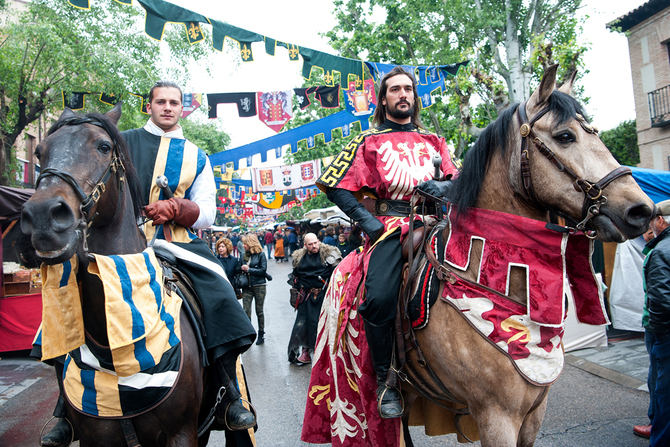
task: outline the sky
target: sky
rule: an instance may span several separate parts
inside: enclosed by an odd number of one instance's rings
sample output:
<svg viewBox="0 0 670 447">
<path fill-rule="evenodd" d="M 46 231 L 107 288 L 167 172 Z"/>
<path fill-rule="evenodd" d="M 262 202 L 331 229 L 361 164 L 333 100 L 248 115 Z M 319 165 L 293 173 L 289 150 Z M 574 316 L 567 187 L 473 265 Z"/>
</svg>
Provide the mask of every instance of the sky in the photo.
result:
<svg viewBox="0 0 670 447">
<path fill-rule="evenodd" d="M 631 74 L 626 35 L 609 31 L 605 26 L 610 21 L 635 9 L 647 0 L 585 0 L 580 14 L 587 17 L 581 39 L 590 43 L 590 49 L 583 58 L 589 71 L 581 81 L 590 100 L 586 108 L 596 127 L 603 130 L 614 128 L 622 121 L 635 118 Z M 209 0 L 169 0 L 173 3 L 215 19 L 280 40 L 336 54 L 322 34 L 335 27 L 332 0 L 247 0 L 232 3 L 237 7 L 231 7 L 231 2 L 213 2 Z M 266 55 L 261 42 L 254 45 L 254 62 L 240 63 L 237 50 L 214 51 L 210 64 L 212 71 L 211 75 L 204 70 L 191 70 L 191 78 L 184 91 L 215 93 L 220 92 L 288 90 L 302 86 L 301 62 L 290 62 L 283 48 L 278 48 L 275 56 Z M 220 127 L 231 136 L 231 149 L 276 134 L 254 117 L 240 118 L 234 105 L 220 105 L 218 109 Z M 451 63 L 456 61 L 434 61 L 438 63 Z"/>
</svg>

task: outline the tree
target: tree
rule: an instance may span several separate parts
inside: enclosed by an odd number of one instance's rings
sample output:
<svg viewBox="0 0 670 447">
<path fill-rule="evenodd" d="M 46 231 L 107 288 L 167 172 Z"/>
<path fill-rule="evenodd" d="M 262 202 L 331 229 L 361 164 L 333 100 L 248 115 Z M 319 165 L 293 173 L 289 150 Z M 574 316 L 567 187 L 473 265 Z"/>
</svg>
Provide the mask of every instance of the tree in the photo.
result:
<svg viewBox="0 0 670 447">
<path fill-rule="evenodd" d="M 617 127 L 610 130 L 604 131 L 600 134 L 600 138 L 607 147 L 618 162 L 623 165 L 634 166 L 640 163 L 639 150 L 637 138 L 636 120 L 622 121 Z"/>
<path fill-rule="evenodd" d="M 457 143 L 457 155 L 461 155 L 468 145 L 497 114 L 511 103 L 522 101 L 529 96 L 533 82 L 538 82 L 543 68 L 557 61 L 561 63 L 561 74 L 564 79 L 580 66 L 580 57 L 585 48 L 577 43 L 577 36 L 580 26 L 575 14 L 582 0 L 449 0 L 440 2 L 433 0 L 334 0 L 338 25 L 327 34 L 333 47 L 346 57 L 408 65 L 438 65 L 470 60 L 469 67 L 447 83 L 446 95 L 428 110 L 422 112 L 424 122 L 430 123 L 433 131 Z M 375 22 L 376 17 L 384 16 L 383 23 Z"/>
<path fill-rule="evenodd" d="M 213 154 L 221 151 L 227 148 L 230 143 L 230 137 L 224 132 L 218 129 L 217 124 L 213 122 L 209 122 L 203 123 L 194 119 L 190 116 L 180 121 L 185 137 L 208 154 Z"/>
<path fill-rule="evenodd" d="M 90 10 L 86 11 L 74 8 L 61 0 L 33 0 L 23 12 L 10 11 L 11 17 L 0 25 L 0 184 L 9 184 L 8 168 L 12 155 L 12 146 L 26 127 L 40 118 L 53 119 L 61 107 L 61 91 L 85 91 L 124 94 L 128 92 L 146 93 L 154 82 L 163 75 L 171 75 L 175 81 L 183 81 L 184 72 L 161 68 L 160 44 L 144 37 L 142 32 L 143 14 L 136 8 L 114 2 L 93 2 Z M 207 45 L 189 46 L 183 31 L 175 27 L 164 34 L 175 66 L 186 66 L 191 59 L 197 59 L 211 50 Z M 147 119 L 139 113 L 139 107 L 125 107 L 120 128 L 135 127 Z"/>
</svg>

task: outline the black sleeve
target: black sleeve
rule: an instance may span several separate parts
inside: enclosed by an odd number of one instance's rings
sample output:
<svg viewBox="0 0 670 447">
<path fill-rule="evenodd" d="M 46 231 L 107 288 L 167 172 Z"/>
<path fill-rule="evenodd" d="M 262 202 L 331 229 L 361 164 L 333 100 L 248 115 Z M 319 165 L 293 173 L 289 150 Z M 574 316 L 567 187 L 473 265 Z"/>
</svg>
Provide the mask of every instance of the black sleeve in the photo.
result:
<svg viewBox="0 0 670 447">
<path fill-rule="evenodd" d="M 649 255 L 645 268 L 646 273 L 645 278 L 647 287 L 648 309 L 651 319 L 656 322 L 666 322 L 670 321 L 670 253 L 659 250 L 653 250 Z"/>
<path fill-rule="evenodd" d="M 334 203 L 348 216 L 360 225 L 364 232 L 374 241 L 383 233 L 384 227 L 383 223 L 370 213 L 363 205 L 358 202 L 352 192 L 341 188 L 330 188 L 326 192 L 328 199 Z"/>
</svg>

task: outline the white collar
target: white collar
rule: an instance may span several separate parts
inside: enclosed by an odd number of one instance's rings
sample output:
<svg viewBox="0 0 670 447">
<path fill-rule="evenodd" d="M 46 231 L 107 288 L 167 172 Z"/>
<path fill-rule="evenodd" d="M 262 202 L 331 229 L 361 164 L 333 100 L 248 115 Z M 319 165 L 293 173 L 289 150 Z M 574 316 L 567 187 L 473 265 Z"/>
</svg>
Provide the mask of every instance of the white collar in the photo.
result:
<svg viewBox="0 0 670 447">
<path fill-rule="evenodd" d="M 150 118 L 145 125 L 144 128 L 146 131 L 154 135 L 162 137 L 171 138 L 185 139 L 183 134 L 183 130 L 181 126 L 178 126 L 177 129 L 167 132 L 163 131 L 160 127 L 158 127 Z"/>
</svg>

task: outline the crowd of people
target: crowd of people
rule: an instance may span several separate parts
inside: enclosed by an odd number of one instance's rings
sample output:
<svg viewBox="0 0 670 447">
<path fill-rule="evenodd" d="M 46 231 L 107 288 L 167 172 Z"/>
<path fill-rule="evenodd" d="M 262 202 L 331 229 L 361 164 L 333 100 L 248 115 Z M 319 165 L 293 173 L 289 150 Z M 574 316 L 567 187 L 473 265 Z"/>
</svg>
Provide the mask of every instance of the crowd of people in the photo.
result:
<svg viewBox="0 0 670 447">
<path fill-rule="evenodd" d="M 248 318 L 252 321 L 252 306 L 256 316 L 258 329 L 257 346 L 265 343 L 265 319 L 264 306 L 267 282 L 273 278 L 267 272 L 268 261 L 274 260 L 277 264 L 291 260 L 293 269 L 288 281 L 297 297 L 293 304 L 296 310 L 296 318 L 288 346 L 288 361 L 299 366 L 310 363 L 315 343 L 319 313 L 330 275 L 340 260 L 363 244 L 363 236 L 359 226 L 331 225 L 315 233 L 299 227 L 284 226 L 277 224 L 274 229 L 245 232 L 233 231 L 206 233 L 201 237 L 209 244 L 224 270 L 239 299 Z"/>
</svg>

